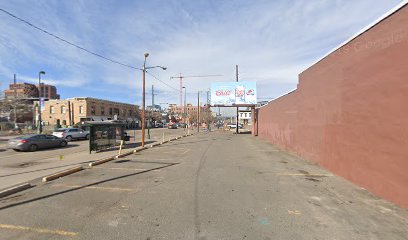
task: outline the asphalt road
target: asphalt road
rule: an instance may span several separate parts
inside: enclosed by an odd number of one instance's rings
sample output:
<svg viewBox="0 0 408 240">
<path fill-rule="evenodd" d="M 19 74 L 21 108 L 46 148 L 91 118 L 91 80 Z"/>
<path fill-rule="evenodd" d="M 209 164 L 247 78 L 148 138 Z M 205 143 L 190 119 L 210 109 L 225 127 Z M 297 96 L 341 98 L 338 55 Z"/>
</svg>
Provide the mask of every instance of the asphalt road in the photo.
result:
<svg viewBox="0 0 408 240">
<path fill-rule="evenodd" d="M 286 153 L 259 139 L 246 134 L 237 135 L 220 131 L 185 138 L 80 172 L 46 184 L 41 184 L 28 190 L 0 200 L 0 239 L 141 239 L 145 240 L 162 239 L 262 239 L 334 239 L 338 240 L 361 239 L 408 239 L 408 211 L 399 208 L 314 165 Z"/>
<path fill-rule="evenodd" d="M 89 154 L 89 142 L 85 140 L 76 140 L 69 143 L 67 147 L 61 148 L 47 149 L 39 150 L 36 152 L 16 152 L 10 149 L 8 149 L 6 144 L 0 145 L 0 190 L 5 188 L 38 178 L 48 174 L 54 173 L 77 165 L 117 154 L 117 150 L 108 151 L 97 153 Z M 146 134 L 146 143 L 150 143 L 161 140 L 164 132 L 165 138 L 178 136 L 186 131 L 183 129 L 150 129 L 151 140 Z M 129 130 L 128 133 L 131 137 L 131 141 L 127 142 L 126 148 L 132 148 L 140 146 L 141 130 Z"/>
</svg>

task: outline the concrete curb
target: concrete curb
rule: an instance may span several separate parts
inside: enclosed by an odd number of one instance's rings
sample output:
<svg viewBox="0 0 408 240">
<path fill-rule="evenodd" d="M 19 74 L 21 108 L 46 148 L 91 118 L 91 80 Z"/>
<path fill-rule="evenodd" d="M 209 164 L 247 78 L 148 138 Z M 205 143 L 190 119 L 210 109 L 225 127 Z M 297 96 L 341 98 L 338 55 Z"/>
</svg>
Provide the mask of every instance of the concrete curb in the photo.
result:
<svg viewBox="0 0 408 240">
<path fill-rule="evenodd" d="M 157 142 L 152 144 L 151 143 L 150 148 L 160 145 L 161 145 L 160 142 Z"/>
<path fill-rule="evenodd" d="M 27 189 L 33 187 L 30 183 L 26 183 L 13 187 L 6 189 L 0 192 L 0 198 L 5 197 L 10 195 Z"/>
<path fill-rule="evenodd" d="M 142 151 L 148 148 L 145 146 L 143 147 L 139 147 L 134 150 L 134 153 Z"/>
<path fill-rule="evenodd" d="M 51 181 L 64 176 L 80 171 L 84 169 L 82 166 L 80 166 L 78 167 L 72 168 L 56 173 L 42 178 L 42 182 L 46 182 Z"/>
<path fill-rule="evenodd" d="M 134 150 L 132 150 L 127 152 L 126 152 L 116 156 L 114 157 L 119 158 L 124 157 L 130 155 L 134 153 Z"/>
<path fill-rule="evenodd" d="M 107 163 L 106 162 L 114 160 L 116 156 L 112 156 L 114 157 L 110 157 L 94 161 L 94 162 L 89 163 L 89 165 L 90 167 L 98 165 L 103 163 Z"/>
</svg>

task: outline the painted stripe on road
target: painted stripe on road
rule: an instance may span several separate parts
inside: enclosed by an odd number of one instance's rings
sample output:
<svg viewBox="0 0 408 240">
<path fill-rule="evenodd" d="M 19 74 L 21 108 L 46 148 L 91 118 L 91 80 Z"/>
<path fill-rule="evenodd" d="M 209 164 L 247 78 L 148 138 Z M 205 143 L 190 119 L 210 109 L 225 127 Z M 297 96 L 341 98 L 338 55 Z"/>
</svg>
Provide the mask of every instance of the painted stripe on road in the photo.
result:
<svg viewBox="0 0 408 240">
<path fill-rule="evenodd" d="M 24 231 L 30 231 L 39 233 L 52 234 L 66 236 L 75 236 L 79 234 L 77 232 L 73 232 L 58 230 L 46 229 L 40 228 L 36 228 L 23 226 L 6 224 L 0 224 L 0 228 L 3 229 L 17 230 Z"/>
<path fill-rule="evenodd" d="M 107 187 L 89 186 L 73 185 L 55 184 L 50 186 L 54 187 L 58 187 L 73 188 L 77 188 L 92 189 L 97 190 L 114 191 L 120 191 L 129 192 L 136 191 L 136 189 L 125 188 L 111 187 Z"/>
</svg>

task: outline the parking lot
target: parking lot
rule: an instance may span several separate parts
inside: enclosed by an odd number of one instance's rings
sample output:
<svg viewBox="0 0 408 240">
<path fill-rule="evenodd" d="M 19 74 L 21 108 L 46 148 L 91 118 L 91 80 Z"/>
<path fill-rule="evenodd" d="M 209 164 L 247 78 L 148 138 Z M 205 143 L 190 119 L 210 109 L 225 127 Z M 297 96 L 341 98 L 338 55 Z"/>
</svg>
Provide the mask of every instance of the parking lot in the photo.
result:
<svg viewBox="0 0 408 240">
<path fill-rule="evenodd" d="M 89 142 L 85 140 L 76 140 L 68 143 L 68 146 L 61 148 L 45 149 L 34 152 L 16 152 L 7 148 L 7 141 L 0 141 L 0 190 L 24 182 L 63 170 L 81 164 L 117 154 L 117 150 L 106 151 L 102 152 L 89 154 Z M 165 139 L 183 134 L 187 130 L 183 129 L 150 129 L 150 140 L 146 131 L 146 143 L 151 143 L 162 140 L 163 135 Z M 125 148 L 132 148 L 140 146 L 141 130 L 128 130 L 128 135 L 131 137 L 129 142 L 127 142 Z"/>
<path fill-rule="evenodd" d="M 136 153 L 32 188 L 5 198 L 0 199 L 0 236 L 4 239 L 140 239 L 144 240 L 163 239 L 317 239 L 334 239 L 338 240 L 361 239 L 380 240 L 384 239 L 405 240 L 408 233 L 408 212 L 389 203 L 313 164 L 281 151 L 270 144 L 245 134 L 236 135 L 226 131 L 215 131 L 208 134 L 204 133 L 188 137 Z"/>
</svg>

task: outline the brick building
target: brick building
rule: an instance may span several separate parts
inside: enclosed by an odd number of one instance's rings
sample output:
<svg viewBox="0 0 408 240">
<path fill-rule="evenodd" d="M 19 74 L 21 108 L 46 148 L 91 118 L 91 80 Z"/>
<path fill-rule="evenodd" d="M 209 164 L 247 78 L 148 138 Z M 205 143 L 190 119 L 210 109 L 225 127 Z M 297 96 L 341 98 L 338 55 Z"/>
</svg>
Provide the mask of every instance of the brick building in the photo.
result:
<svg viewBox="0 0 408 240">
<path fill-rule="evenodd" d="M 60 99 L 60 95 L 58 93 L 57 95 L 57 90 L 55 86 L 42 83 L 41 84 L 41 85 L 36 84 L 37 89 L 41 90 L 40 91 L 40 96 L 49 99 Z"/>
<path fill-rule="evenodd" d="M 193 105 L 189 103 L 185 106 L 178 106 L 175 104 L 169 104 L 169 108 L 168 110 L 169 114 L 170 114 L 176 117 L 176 119 L 180 120 L 184 122 L 189 122 L 191 118 L 192 120 L 196 119 L 198 107 Z M 205 106 L 201 106 L 200 108 L 201 120 L 205 113 L 206 113 L 207 109 L 206 104 Z M 210 108 L 210 113 L 209 113 L 211 116 L 211 110 Z"/>
<path fill-rule="evenodd" d="M 129 127 L 137 126 L 140 120 L 139 106 L 135 105 L 87 97 L 78 97 L 74 98 L 70 98 L 65 100 L 60 100 L 56 99 L 47 101 L 44 104 L 44 108 L 42 111 L 42 120 L 44 125 L 55 125 L 58 123 L 64 126 L 71 126 L 78 123 L 86 121 L 100 121 L 117 119 L 125 121 Z"/>
<path fill-rule="evenodd" d="M 12 83 L 14 84 L 10 84 L 8 89 L 4 90 L 4 97 L 7 99 L 16 98 L 20 99 L 33 98 L 38 98 L 38 89 L 36 85 L 28 83 Z"/>
</svg>

